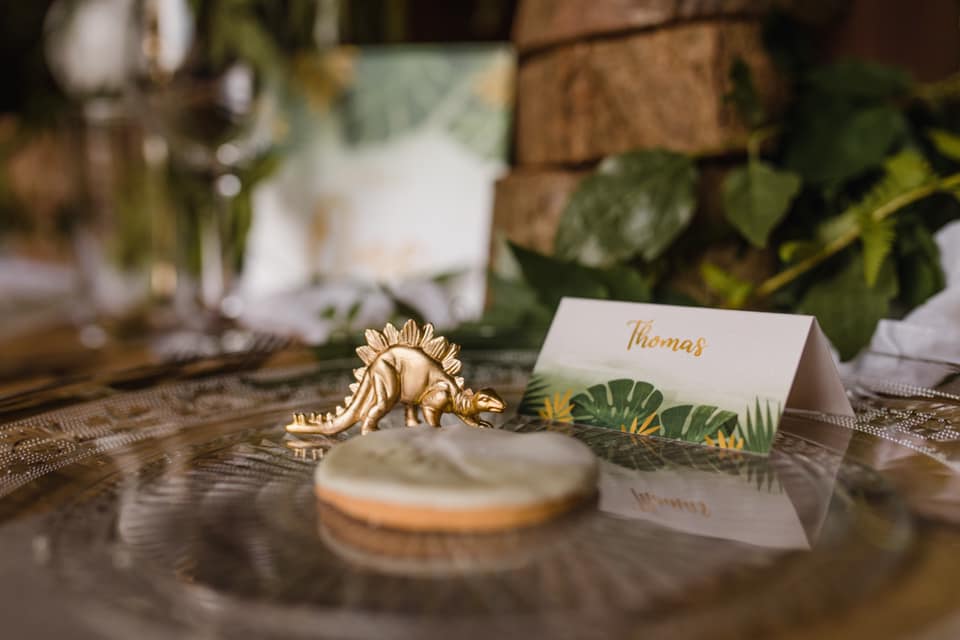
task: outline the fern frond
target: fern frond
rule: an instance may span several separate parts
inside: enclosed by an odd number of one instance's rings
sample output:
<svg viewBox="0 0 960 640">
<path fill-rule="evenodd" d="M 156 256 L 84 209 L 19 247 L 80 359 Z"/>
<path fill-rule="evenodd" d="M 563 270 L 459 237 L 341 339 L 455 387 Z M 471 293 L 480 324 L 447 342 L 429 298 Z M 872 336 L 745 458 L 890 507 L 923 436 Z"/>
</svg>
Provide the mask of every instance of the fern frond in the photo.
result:
<svg viewBox="0 0 960 640">
<path fill-rule="evenodd" d="M 879 223 L 910 204 L 940 191 L 947 191 L 960 187 L 960 172 L 944 177 L 938 177 L 925 159 L 918 152 L 908 149 L 889 158 L 885 164 L 885 174 L 860 200 L 849 207 L 842 213 L 822 223 L 817 232 L 820 248 L 797 263 L 767 279 L 756 288 L 754 295 L 755 299 L 765 298 L 844 249 L 861 238 L 865 223 Z M 877 255 L 882 253 L 883 243 L 882 238 L 873 241 L 876 246 L 865 252 L 870 254 L 869 263 L 865 264 L 865 274 L 870 277 L 871 263 L 878 262 L 882 265 L 883 259 L 878 260 Z"/>
<path fill-rule="evenodd" d="M 860 223 L 861 242 L 863 246 L 864 274 L 867 285 L 872 288 L 876 283 L 881 267 L 893 248 L 895 237 L 895 225 L 893 219 L 874 220 L 868 216 L 862 216 Z"/>
<path fill-rule="evenodd" d="M 864 273 L 866 282 L 871 288 L 875 284 L 882 264 L 893 248 L 895 237 L 893 220 L 888 218 L 882 219 L 874 214 L 879 207 L 912 190 L 933 181 L 936 177 L 927 160 L 915 151 L 906 150 L 890 158 L 885 164 L 885 175 L 870 191 L 864 198 L 853 207 L 856 215 L 863 247 Z"/>
</svg>

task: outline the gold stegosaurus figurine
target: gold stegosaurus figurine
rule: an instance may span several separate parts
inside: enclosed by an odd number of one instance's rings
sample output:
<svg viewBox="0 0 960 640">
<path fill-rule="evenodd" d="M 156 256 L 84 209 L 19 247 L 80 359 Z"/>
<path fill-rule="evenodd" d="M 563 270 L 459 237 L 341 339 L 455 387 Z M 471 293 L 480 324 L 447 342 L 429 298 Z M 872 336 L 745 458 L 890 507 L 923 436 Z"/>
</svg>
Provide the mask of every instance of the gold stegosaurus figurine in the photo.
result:
<svg viewBox="0 0 960 640">
<path fill-rule="evenodd" d="M 478 418 L 481 412 L 501 413 L 506 405 L 493 389 L 482 389 L 476 392 L 464 387 L 464 379 L 455 375 L 460 371 L 459 345 L 449 343 L 443 336 L 434 336 L 431 323 L 419 328 L 415 321 L 409 319 L 400 331 L 388 322 L 382 333 L 370 328 L 365 333 L 367 344 L 355 350 L 366 366 L 353 370 L 357 381 L 349 386 L 352 393 L 336 411 L 325 415 L 295 413 L 293 422 L 285 427 L 288 433 L 332 435 L 344 431 L 360 421 L 363 434 L 376 430 L 380 419 L 398 403 L 405 404 L 407 426 L 419 425 L 418 406 L 427 424 L 439 428 L 442 413 L 451 413 L 471 427 L 491 427 L 490 423 Z"/>
</svg>

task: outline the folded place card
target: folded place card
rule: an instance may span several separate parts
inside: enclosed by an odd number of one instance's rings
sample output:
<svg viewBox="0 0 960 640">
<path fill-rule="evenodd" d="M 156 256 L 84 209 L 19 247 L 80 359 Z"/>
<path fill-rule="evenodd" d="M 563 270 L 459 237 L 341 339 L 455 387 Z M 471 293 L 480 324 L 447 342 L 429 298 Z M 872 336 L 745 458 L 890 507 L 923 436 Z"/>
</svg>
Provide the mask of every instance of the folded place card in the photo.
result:
<svg viewBox="0 0 960 640">
<path fill-rule="evenodd" d="M 559 305 L 520 406 L 520 413 L 539 416 L 543 419 L 600 426 L 631 433 L 678 439 L 717 447 L 768 453 L 785 408 L 852 416 L 852 411 L 825 338 L 813 316 L 766 313 L 566 298 Z"/>
</svg>

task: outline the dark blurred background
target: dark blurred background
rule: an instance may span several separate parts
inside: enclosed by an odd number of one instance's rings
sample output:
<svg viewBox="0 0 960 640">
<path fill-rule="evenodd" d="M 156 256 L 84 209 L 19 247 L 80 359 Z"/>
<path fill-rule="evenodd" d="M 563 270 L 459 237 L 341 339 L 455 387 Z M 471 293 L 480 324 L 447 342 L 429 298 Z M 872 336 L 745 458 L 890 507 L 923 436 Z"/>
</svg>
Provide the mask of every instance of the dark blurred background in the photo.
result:
<svg viewBox="0 0 960 640">
<path fill-rule="evenodd" d="M 3 0 L 0 28 L 0 284 L 11 334 L 44 320 L 76 328 L 94 345 L 120 336 L 186 331 L 196 339 L 184 348 L 221 349 L 225 332 L 269 332 L 318 343 L 389 315 L 415 315 L 445 325 L 532 328 L 526 337 L 535 345 L 559 297 L 572 295 L 813 313 L 845 360 L 867 345 L 882 319 L 903 319 L 950 294 L 953 242 L 948 227 L 959 214 L 954 184 L 960 165 L 960 2 L 946 0 L 906 3 L 895 0 L 707 0 L 697 3 L 625 0 L 349 0 Z M 848 322 L 850 312 L 868 309 L 861 322 Z"/>
</svg>

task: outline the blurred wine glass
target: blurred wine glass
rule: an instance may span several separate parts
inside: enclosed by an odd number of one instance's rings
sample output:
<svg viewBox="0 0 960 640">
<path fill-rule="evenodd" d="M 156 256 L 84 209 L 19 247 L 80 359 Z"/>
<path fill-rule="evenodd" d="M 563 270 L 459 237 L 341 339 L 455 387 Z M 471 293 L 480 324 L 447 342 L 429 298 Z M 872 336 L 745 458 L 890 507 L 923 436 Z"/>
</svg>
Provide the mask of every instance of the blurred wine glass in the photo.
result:
<svg viewBox="0 0 960 640">
<path fill-rule="evenodd" d="M 75 171 L 80 178 L 81 192 L 71 230 L 83 294 L 79 308 L 74 309 L 74 319 L 87 329 L 102 332 L 99 325 L 104 318 L 121 317 L 140 307 L 150 296 L 150 271 L 154 257 L 148 232 L 156 203 L 149 173 L 144 170 L 141 151 L 141 131 L 135 119 L 131 118 L 124 93 L 131 69 L 124 54 L 133 0 L 56 0 L 48 11 L 44 27 L 44 47 L 50 71 L 74 107 L 65 112 L 63 132 L 74 149 Z"/>
<path fill-rule="evenodd" d="M 178 191 L 179 214 L 177 228 L 178 265 L 176 302 L 181 321 L 192 327 L 216 331 L 240 313 L 240 299 L 234 293 L 246 228 L 237 209 L 237 197 L 244 187 L 244 170 L 272 148 L 275 105 L 268 88 L 267 68 L 269 47 L 259 50 L 244 41 L 243 28 L 256 23 L 236 19 L 230 12 L 245 11 L 245 3 L 210 0 L 138 0 L 133 13 L 134 95 L 148 130 L 166 147 Z"/>
<path fill-rule="evenodd" d="M 318 53 L 335 39 L 338 0 L 56 0 L 48 14 L 46 44 L 51 70 L 82 113 L 79 160 L 90 194 L 91 224 L 78 225 L 78 254 L 94 300 L 121 290 L 112 271 L 101 267 L 114 244 L 123 250 L 115 253 L 136 264 L 138 279 L 149 284 L 144 310 L 151 326 L 180 340 L 168 349 L 201 354 L 242 348 L 247 336 L 235 326 L 243 305 L 237 288 L 248 227 L 252 217 L 251 188 L 299 138 L 293 128 L 309 121 L 304 90 L 328 85 Z M 137 182 L 128 179 L 129 167 L 145 165 Z M 124 204 L 122 190 L 135 196 Z M 122 232 L 114 239 L 110 230 Z"/>
</svg>

